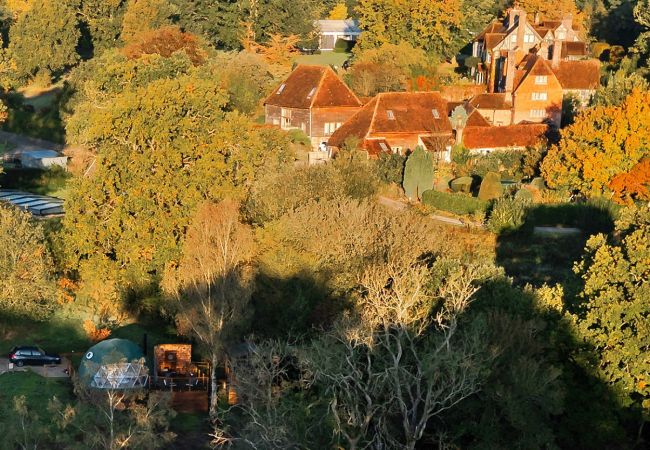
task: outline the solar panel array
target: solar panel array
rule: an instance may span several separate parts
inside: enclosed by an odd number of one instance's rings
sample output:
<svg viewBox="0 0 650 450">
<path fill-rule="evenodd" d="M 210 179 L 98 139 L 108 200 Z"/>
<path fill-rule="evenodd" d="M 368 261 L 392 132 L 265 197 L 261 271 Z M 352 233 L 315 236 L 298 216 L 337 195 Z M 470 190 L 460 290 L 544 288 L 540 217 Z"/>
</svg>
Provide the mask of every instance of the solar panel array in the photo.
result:
<svg viewBox="0 0 650 450">
<path fill-rule="evenodd" d="M 45 217 L 61 215 L 64 213 L 63 200 L 58 198 L 47 196 L 11 190 L 0 190 L 0 202 L 5 202 L 10 203 L 20 208 L 29 212 L 33 215 L 39 217 Z"/>
</svg>

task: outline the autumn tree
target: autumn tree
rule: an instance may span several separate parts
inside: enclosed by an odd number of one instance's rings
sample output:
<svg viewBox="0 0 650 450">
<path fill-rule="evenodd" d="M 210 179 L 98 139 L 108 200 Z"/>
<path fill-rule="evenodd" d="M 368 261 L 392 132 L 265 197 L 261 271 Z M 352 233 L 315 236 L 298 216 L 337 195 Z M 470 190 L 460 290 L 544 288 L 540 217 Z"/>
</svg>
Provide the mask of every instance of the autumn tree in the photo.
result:
<svg viewBox="0 0 650 450">
<path fill-rule="evenodd" d="M 593 346 L 594 368 L 602 378 L 614 391 L 622 405 L 637 411 L 641 428 L 648 419 L 647 412 L 650 405 L 650 381 L 647 376 L 650 371 L 650 357 L 648 345 L 650 338 L 650 329 L 647 322 L 648 306 L 650 302 L 650 209 L 647 205 L 640 208 L 630 208 L 623 212 L 616 225 L 617 235 L 609 237 L 601 234 L 591 237 L 587 243 L 585 257 L 573 268 L 585 284 L 580 296 L 582 303 L 575 316 L 580 332 L 589 346 Z"/>
<path fill-rule="evenodd" d="M 635 200 L 644 201 L 650 201 L 650 159 L 646 158 L 634 166 L 629 172 L 616 175 L 610 182 L 609 187 L 612 190 L 615 200 L 620 203 L 630 203 Z"/>
<path fill-rule="evenodd" d="M 174 5 L 167 1 L 163 0 L 127 0 L 127 4 L 122 23 L 121 37 L 124 42 L 130 42 L 134 37 L 140 33 L 150 31 L 170 24 L 170 17 L 174 14 L 175 10 Z"/>
<path fill-rule="evenodd" d="M 0 312 L 25 316 L 37 319 L 44 319 L 52 312 L 55 306 L 54 288 L 50 275 L 51 266 L 52 262 L 46 246 L 44 232 L 41 225 L 32 223 L 30 214 L 19 210 L 13 207 L 1 206 L 0 214 Z"/>
<path fill-rule="evenodd" d="M 538 0 L 518 0 L 519 7 L 527 12 L 532 18 L 535 14 L 539 14 L 539 17 L 545 20 L 560 20 L 571 13 L 575 21 L 579 13 L 575 0 L 554 0 L 550 1 Z"/>
<path fill-rule="evenodd" d="M 102 52 L 110 48 L 116 47 L 121 43 L 120 36 L 122 29 L 122 22 L 126 8 L 127 0 L 82 0 L 78 12 L 80 20 L 88 29 L 94 55 L 97 56 Z"/>
<path fill-rule="evenodd" d="M 330 11 L 328 15 L 328 20 L 346 20 L 349 16 L 349 14 L 346 3 L 341 2 L 336 4 Z"/>
<path fill-rule="evenodd" d="M 217 419 L 218 391 L 216 368 L 222 366 L 227 345 L 235 343 L 241 338 L 249 311 L 249 301 L 251 293 L 251 267 L 249 263 L 253 253 L 253 238 L 251 229 L 239 221 L 239 205 L 231 200 L 224 200 L 217 204 L 206 203 L 198 209 L 189 226 L 181 257 L 176 267 L 169 265 L 163 283 L 163 288 L 177 299 L 176 320 L 181 333 L 194 336 L 204 345 L 212 363 L 211 382 L 210 415 L 213 420 Z"/>
<path fill-rule="evenodd" d="M 647 126 L 650 120 L 650 92 L 635 89 L 620 106 L 598 106 L 586 110 L 576 118 L 574 124 L 563 130 L 560 143 L 550 149 L 541 166 L 543 175 L 550 187 L 575 189 L 588 196 L 602 195 L 609 191 L 608 185 L 616 175 L 627 172 L 645 156 L 650 145 L 650 130 Z"/>
<path fill-rule="evenodd" d="M 205 61 L 207 54 L 197 37 L 189 33 L 182 32 L 178 27 L 172 26 L 167 26 L 156 30 L 143 32 L 134 36 L 129 43 L 123 49 L 124 54 L 131 59 L 135 59 L 147 54 L 157 54 L 167 58 L 176 52 L 184 52 L 195 66 L 201 64 Z"/>
<path fill-rule="evenodd" d="M 79 56 L 76 50 L 80 35 L 76 10 L 76 4 L 70 0 L 35 0 L 32 8 L 18 17 L 15 24 L 11 27 L 9 35 L 9 50 L 14 60 L 18 76 L 22 78 L 30 78 L 40 71 L 48 73 L 57 73 L 78 62 Z"/>
<path fill-rule="evenodd" d="M 386 43 L 398 44 L 406 41 L 414 47 L 445 57 L 452 57 L 456 49 L 450 46 L 463 21 L 461 8 L 462 2 L 458 0 L 445 1 L 441 0 L 418 0 L 410 2 L 401 2 L 393 0 L 360 0 L 356 9 L 360 25 L 364 32 L 359 44 L 364 48 L 374 48 Z"/>
<path fill-rule="evenodd" d="M 146 78 L 116 94 L 82 96 L 67 124 L 69 140 L 94 150 L 97 155 L 91 176 L 74 178 L 64 221 L 64 236 L 68 253 L 68 264 L 88 276 L 81 285 L 104 278 L 103 286 L 119 297 L 130 290 L 146 288 L 156 281 L 165 263 L 178 257 L 184 232 L 193 209 L 205 200 L 217 201 L 227 196 L 242 197 L 256 177 L 285 165 L 292 159 L 285 136 L 278 131 L 256 127 L 250 120 L 235 113 L 226 114 L 228 95 L 213 79 L 209 70 L 199 67 L 175 79 L 161 78 L 146 84 Z M 192 65 L 185 56 L 185 64 Z"/>
</svg>

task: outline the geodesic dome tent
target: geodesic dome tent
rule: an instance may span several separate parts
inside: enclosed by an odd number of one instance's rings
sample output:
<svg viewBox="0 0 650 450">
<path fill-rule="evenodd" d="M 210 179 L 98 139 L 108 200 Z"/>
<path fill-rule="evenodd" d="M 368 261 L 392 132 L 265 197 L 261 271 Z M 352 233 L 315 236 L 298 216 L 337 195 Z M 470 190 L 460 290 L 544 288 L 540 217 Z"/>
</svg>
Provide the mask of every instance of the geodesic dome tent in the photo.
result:
<svg viewBox="0 0 650 450">
<path fill-rule="evenodd" d="M 79 378 L 90 387 L 102 389 L 125 389 L 140 388 L 146 386 L 148 379 L 148 370 L 143 352 L 137 344 L 125 339 L 108 339 L 93 346 L 85 353 L 79 368 Z"/>
</svg>

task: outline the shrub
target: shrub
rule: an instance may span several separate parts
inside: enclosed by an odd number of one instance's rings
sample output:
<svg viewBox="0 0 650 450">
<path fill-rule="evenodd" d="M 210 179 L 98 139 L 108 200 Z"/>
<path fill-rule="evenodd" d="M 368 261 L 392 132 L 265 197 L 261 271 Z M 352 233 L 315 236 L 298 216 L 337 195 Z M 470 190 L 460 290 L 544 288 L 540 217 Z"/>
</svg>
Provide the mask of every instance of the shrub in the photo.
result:
<svg viewBox="0 0 650 450">
<path fill-rule="evenodd" d="M 523 188 L 519 190 L 515 193 L 515 198 L 523 201 L 527 201 L 532 203 L 534 199 L 534 196 L 530 189 Z"/>
<path fill-rule="evenodd" d="M 378 177 L 383 183 L 390 183 L 401 184 L 403 178 L 406 159 L 403 155 L 395 154 L 381 153 L 375 165 L 375 169 Z"/>
<path fill-rule="evenodd" d="M 453 180 L 449 183 L 453 192 L 457 192 L 470 193 L 472 187 L 473 181 L 474 181 L 472 177 L 461 177 Z"/>
<path fill-rule="evenodd" d="M 406 194 L 409 199 L 416 200 L 421 199 L 423 192 L 433 188 L 433 175 L 434 177 L 433 161 L 430 153 L 418 145 L 412 154 L 408 158 L 405 163 L 403 186 Z"/>
<path fill-rule="evenodd" d="M 472 158 L 470 150 L 460 145 L 457 145 L 452 148 L 451 155 L 452 162 L 460 166 L 466 165 Z"/>
<path fill-rule="evenodd" d="M 426 205 L 433 208 L 450 212 L 455 214 L 462 215 L 474 214 L 487 209 L 488 203 L 476 198 L 467 196 L 460 194 L 455 194 L 428 190 L 422 194 L 422 202 Z"/>
<path fill-rule="evenodd" d="M 451 180 L 451 177 L 447 176 L 440 176 L 435 179 L 434 184 L 434 189 L 437 191 L 443 192 L 447 192 L 449 189 L 449 184 Z"/>
<path fill-rule="evenodd" d="M 355 43 L 355 41 L 351 41 L 339 38 L 336 42 L 334 48 L 334 52 L 337 53 L 350 53 Z"/>
<path fill-rule="evenodd" d="M 501 183 L 501 177 L 498 173 L 492 172 L 488 172 L 482 182 L 480 188 L 478 196 L 481 200 L 486 201 L 499 198 L 503 195 L 504 189 Z"/>
<path fill-rule="evenodd" d="M 497 234 L 511 233 L 518 230 L 524 224 L 526 217 L 526 213 L 530 202 L 521 198 L 511 197 L 496 200 L 487 222 L 487 226 L 489 230 Z"/>
<path fill-rule="evenodd" d="M 530 186 L 537 189 L 541 191 L 546 189 L 546 185 L 544 179 L 540 177 L 536 177 L 531 181 Z"/>
<path fill-rule="evenodd" d="M 311 147 L 311 140 L 306 133 L 299 129 L 292 129 L 288 131 L 288 136 L 292 143 L 296 144 L 300 144 L 306 146 Z"/>
</svg>

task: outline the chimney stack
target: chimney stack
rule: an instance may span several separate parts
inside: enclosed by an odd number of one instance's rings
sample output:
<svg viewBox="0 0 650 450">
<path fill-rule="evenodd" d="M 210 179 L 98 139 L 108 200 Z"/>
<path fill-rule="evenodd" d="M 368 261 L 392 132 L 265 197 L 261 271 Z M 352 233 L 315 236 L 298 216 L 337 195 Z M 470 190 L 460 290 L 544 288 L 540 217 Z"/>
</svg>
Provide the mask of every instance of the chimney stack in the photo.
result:
<svg viewBox="0 0 650 450">
<path fill-rule="evenodd" d="M 554 42 L 552 50 L 552 68 L 555 69 L 559 68 L 561 56 L 562 43 L 559 39 L 555 39 Z"/>
<path fill-rule="evenodd" d="M 534 23 L 535 25 L 539 25 L 540 21 L 540 16 L 539 12 L 536 12 L 534 16 Z"/>
<path fill-rule="evenodd" d="M 517 46 L 520 50 L 524 48 L 524 37 L 526 28 L 527 20 L 525 11 L 520 11 L 518 18 L 517 35 Z"/>
<path fill-rule="evenodd" d="M 542 40 L 538 54 L 542 59 L 547 60 L 549 59 L 549 48 L 548 43 L 546 40 Z"/>
<path fill-rule="evenodd" d="M 497 81 L 496 78 L 496 71 L 497 61 L 499 57 L 499 53 L 496 49 L 492 54 L 492 59 L 491 59 L 489 76 L 488 89 L 489 93 L 493 93 L 495 90 L 495 86 Z"/>
<path fill-rule="evenodd" d="M 571 33 L 573 24 L 572 21 L 572 14 L 565 14 L 562 20 L 562 24 L 567 31 L 567 33 Z"/>
<path fill-rule="evenodd" d="M 505 92 L 509 93 L 513 92 L 514 87 L 515 69 L 515 50 L 509 50 L 508 52 L 506 64 L 507 64 L 506 76 L 505 85 Z"/>
</svg>

